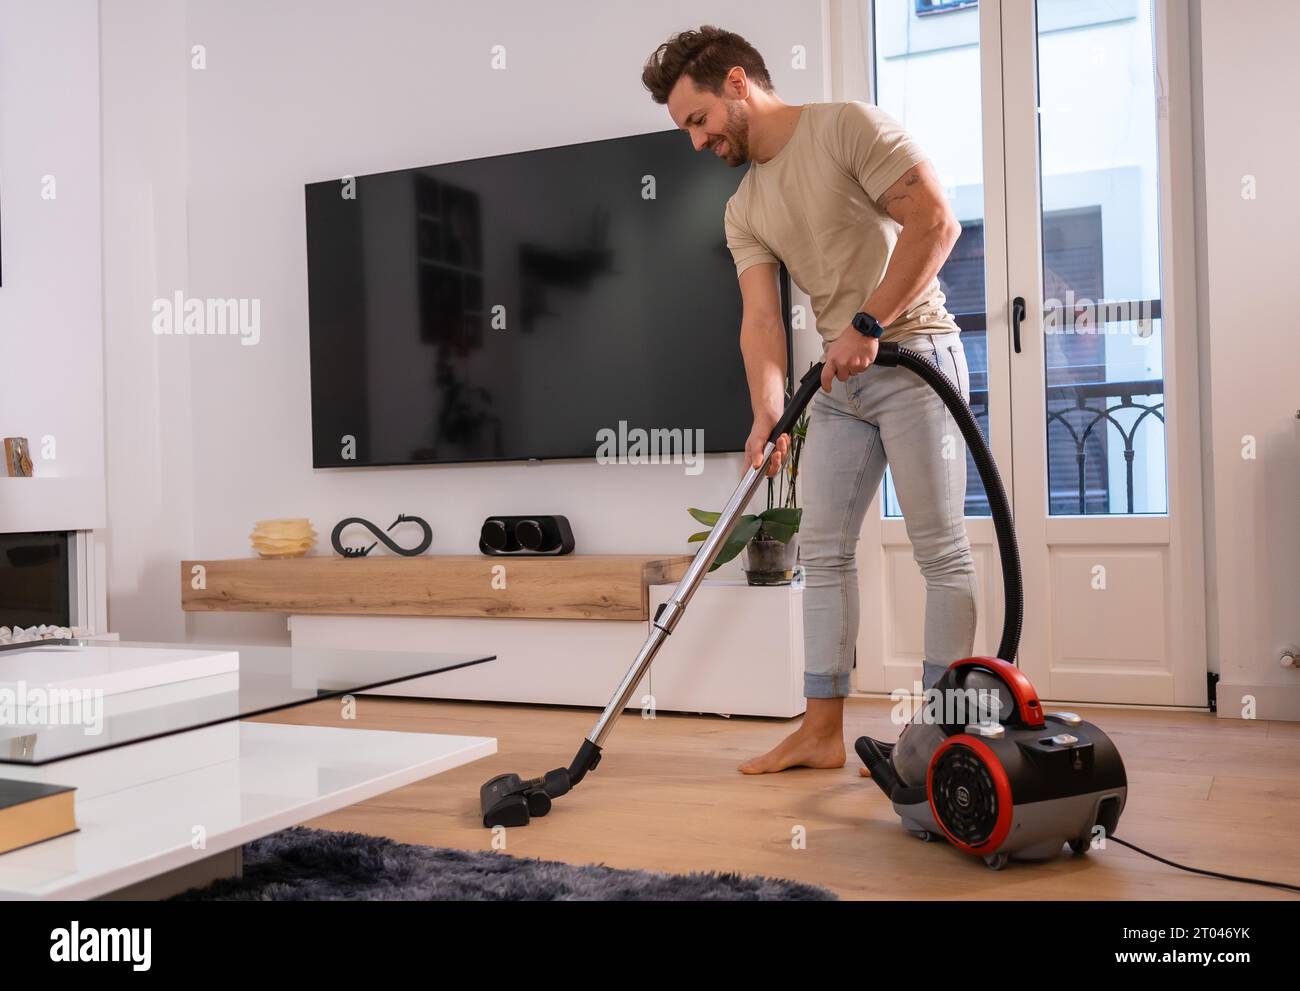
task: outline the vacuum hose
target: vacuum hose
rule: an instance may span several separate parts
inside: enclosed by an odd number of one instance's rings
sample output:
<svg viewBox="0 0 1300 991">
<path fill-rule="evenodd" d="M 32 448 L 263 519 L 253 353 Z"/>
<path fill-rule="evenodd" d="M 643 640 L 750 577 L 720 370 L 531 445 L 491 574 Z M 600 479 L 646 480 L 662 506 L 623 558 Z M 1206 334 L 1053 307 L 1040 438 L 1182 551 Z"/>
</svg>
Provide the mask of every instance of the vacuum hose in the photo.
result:
<svg viewBox="0 0 1300 991">
<path fill-rule="evenodd" d="M 1023 627 L 1023 581 L 1011 507 L 996 464 L 972 412 L 958 389 L 945 374 L 921 353 L 890 342 L 880 344 L 874 364 L 884 367 L 904 367 L 920 377 L 938 394 L 953 416 L 971 453 L 984 487 L 990 507 L 999 549 L 1004 588 L 1005 610 L 1002 637 L 995 656 L 1014 664 Z"/>
</svg>

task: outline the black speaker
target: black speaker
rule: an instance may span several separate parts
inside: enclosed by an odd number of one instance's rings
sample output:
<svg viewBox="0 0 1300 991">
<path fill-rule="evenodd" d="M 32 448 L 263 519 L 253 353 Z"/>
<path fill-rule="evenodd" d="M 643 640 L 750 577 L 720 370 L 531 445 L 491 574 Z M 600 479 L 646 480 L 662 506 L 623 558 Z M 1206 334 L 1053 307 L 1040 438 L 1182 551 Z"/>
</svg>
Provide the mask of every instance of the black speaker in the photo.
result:
<svg viewBox="0 0 1300 991">
<path fill-rule="evenodd" d="M 533 516 L 494 516 L 487 519 L 482 526 L 479 547 L 483 554 L 493 556 L 561 555 L 573 552 L 575 546 L 572 531 L 566 516 L 537 515 Z"/>
</svg>

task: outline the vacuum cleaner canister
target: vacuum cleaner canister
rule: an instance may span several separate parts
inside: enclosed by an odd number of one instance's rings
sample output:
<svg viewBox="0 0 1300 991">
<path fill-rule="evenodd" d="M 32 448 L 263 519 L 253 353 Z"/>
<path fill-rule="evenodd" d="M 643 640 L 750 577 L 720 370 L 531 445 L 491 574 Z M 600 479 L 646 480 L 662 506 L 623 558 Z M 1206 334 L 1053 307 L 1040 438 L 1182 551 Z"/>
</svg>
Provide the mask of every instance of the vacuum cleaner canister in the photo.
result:
<svg viewBox="0 0 1300 991">
<path fill-rule="evenodd" d="M 1032 685 L 1018 667 L 997 658 L 976 657 L 954 662 L 927 695 L 925 702 L 893 746 L 867 737 L 856 740 L 855 749 L 900 817 L 903 827 L 926 842 L 944 836 L 959 849 L 982 858 L 992 869 L 1001 869 L 1010 860 L 1039 860 L 1057 856 L 1067 843 L 1076 854 L 1088 850 L 1098 832 L 1114 833 L 1126 801 L 1127 779 L 1120 755 L 1107 735 L 1072 712 L 1044 713 Z"/>
</svg>

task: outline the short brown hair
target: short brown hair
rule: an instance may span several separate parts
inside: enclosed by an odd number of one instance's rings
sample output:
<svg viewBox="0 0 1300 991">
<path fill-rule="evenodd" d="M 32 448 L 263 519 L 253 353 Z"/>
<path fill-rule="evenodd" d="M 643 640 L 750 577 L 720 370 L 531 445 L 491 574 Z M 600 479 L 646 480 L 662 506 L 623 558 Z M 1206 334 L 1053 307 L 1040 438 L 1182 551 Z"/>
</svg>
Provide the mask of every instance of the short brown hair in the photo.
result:
<svg viewBox="0 0 1300 991">
<path fill-rule="evenodd" d="M 641 80 L 657 103 L 666 105 L 669 93 L 682 75 L 686 75 L 700 88 L 718 94 L 728 73 L 735 66 L 742 67 L 749 79 L 770 93 L 773 89 L 770 77 L 762 57 L 752 45 L 739 35 L 714 26 L 705 25 L 698 29 L 681 32 L 657 48 L 644 67 Z"/>
</svg>

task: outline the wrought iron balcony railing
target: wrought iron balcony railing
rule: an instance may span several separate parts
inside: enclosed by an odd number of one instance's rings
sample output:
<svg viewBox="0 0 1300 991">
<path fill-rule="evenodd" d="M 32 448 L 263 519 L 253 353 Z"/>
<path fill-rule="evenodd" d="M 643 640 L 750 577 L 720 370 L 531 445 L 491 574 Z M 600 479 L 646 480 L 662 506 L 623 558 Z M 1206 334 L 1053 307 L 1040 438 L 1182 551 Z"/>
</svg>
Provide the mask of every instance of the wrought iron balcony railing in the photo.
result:
<svg viewBox="0 0 1300 991">
<path fill-rule="evenodd" d="M 1068 505 L 1081 516 L 1089 513 L 1089 502 L 1107 507 L 1093 512 L 1110 513 L 1109 446 L 1112 438 L 1121 442 L 1125 468 L 1125 513 L 1136 514 L 1134 469 L 1140 442 L 1139 428 L 1152 416 L 1164 425 L 1164 378 L 1117 381 L 1103 381 L 1106 369 L 1100 366 L 1075 366 L 1069 371 L 1079 377 L 1097 376 L 1093 379 L 1049 385 L 1045 388 L 1049 442 L 1049 500 L 1055 512 Z M 1114 322 L 1133 322 L 1132 313 L 1140 313 L 1143 319 L 1160 319 L 1160 300 L 1106 302 L 1089 310 L 1095 327 Z M 971 386 L 971 408 L 988 436 L 988 388 Z M 988 515 L 988 506 L 976 476 L 966 497 L 966 515 Z M 982 312 L 953 314 L 963 332 L 983 333 L 987 328 L 986 314 Z M 1058 444 L 1068 439 L 1077 476 L 1067 487 L 1060 484 L 1063 473 Z M 972 379 L 988 379 L 980 370 L 972 370 Z M 1093 465 L 1093 479 L 1100 483 L 1089 487 L 1089 470 Z M 1066 311 L 1062 306 L 1053 313 L 1058 317 Z"/>
</svg>

